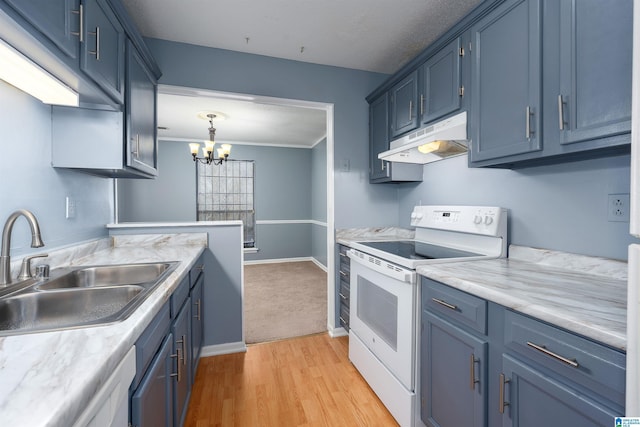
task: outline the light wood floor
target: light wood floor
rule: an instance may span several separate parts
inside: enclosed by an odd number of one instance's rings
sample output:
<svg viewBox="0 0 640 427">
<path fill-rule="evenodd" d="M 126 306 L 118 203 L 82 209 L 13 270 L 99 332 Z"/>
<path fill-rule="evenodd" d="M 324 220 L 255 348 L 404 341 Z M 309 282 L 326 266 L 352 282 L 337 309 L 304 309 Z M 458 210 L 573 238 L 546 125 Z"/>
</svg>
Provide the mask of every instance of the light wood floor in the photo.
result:
<svg viewBox="0 0 640 427">
<path fill-rule="evenodd" d="M 396 422 L 348 359 L 348 337 L 330 338 L 326 333 L 249 346 L 247 352 L 210 357 L 201 359 L 191 397 L 185 427 L 223 426 L 275 426 L 279 427 L 290 426 L 397 426 Z"/>
</svg>

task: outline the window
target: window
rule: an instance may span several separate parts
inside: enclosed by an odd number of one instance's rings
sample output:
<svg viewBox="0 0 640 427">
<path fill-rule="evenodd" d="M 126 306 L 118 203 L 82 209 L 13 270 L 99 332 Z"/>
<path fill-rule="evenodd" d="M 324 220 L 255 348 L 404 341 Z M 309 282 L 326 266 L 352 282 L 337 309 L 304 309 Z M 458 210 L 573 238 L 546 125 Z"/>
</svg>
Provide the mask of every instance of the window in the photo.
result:
<svg viewBox="0 0 640 427">
<path fill-rule="evenodd" d="M 219 165 L 208 165 L 197 162 L 197 221 L 242 220 L 244 231 L 244 248 L 255 248 L 255 224 L 254 191 L 255 162 L 244 160 L 230 160 Z"/>
</svg>

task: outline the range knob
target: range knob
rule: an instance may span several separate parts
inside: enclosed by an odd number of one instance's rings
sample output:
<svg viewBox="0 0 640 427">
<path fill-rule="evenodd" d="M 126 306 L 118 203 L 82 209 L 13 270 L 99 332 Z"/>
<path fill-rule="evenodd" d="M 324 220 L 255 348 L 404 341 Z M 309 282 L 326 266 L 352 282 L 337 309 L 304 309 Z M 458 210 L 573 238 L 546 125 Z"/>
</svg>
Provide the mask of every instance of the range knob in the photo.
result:
<svg viewBox="0 0 640 427">
<path fill-rule="evenodd" d="M 484 223 L 486 225 L 488 225 L 492 224 L 493 220 L 493 218 L 489 216 L 485 216 Z"/>
<path fill-rule="evenodd" d="M 481 224 L 483 220 L 482 216 L 480 215 L 475 215 L 474 219 L 474 223 L 477 224 Z"/>
</svg>

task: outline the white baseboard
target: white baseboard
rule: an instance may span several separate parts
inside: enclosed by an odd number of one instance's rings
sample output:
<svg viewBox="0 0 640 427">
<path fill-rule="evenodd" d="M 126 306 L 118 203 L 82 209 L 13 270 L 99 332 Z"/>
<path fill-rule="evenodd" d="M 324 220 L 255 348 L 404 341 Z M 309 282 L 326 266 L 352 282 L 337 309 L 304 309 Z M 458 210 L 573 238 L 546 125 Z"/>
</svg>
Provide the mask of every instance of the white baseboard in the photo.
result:
<svg viewBox="0 0 640 427">
<path fill-rule="evenodd" d="M 330 337 L 334 338 L 344 336 L 348 336 L 349 332 L 342 327 L 337 327 L 339 328 L 329 329 L 328 334 L 329 332 Z"/>
<path fill-rule="evenodd" d="M 326 272 L 328 271 L 326 266 L 322 264 L 316 259 L 312 257 L 299 257 L 295 258 L 284 258 L 276 259 L 254 260 L 245 260 L 244 265 L 270 264 L 280 263 L 297 262 L 311 261 Z"/>
<path fill-rule="evenodd" d="M 201 357 L 205 357 L 221 355 L 226 354 L 246 352 L 247 348 L 245 342 L 236 342 L 232 343 L 219 344 L 217 345 L 204 346 L 201 351 Z"/>
</svg>

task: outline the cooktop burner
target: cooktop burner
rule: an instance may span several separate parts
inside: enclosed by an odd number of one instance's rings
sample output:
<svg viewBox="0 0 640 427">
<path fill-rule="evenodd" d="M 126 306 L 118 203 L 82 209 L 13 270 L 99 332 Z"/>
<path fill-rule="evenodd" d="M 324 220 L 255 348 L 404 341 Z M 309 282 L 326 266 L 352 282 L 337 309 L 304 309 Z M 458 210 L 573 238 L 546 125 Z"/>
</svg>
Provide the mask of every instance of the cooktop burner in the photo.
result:
<svg viewBox="0 0 640 427">
<path fill-rule="evenodd" d="M 434 259 L 459 258 L 482 256 L 480 254 L 444 247 L 416 241 L 373 241 L 369 242 L 358 242 L 359 244 L 376 249 L 407 259 L 419 260 Z"/>
</svg>

